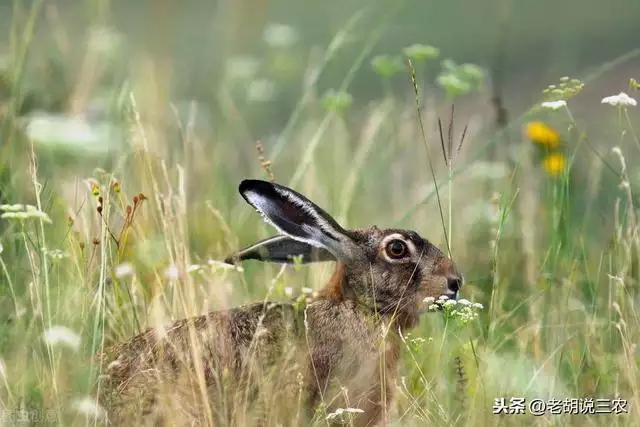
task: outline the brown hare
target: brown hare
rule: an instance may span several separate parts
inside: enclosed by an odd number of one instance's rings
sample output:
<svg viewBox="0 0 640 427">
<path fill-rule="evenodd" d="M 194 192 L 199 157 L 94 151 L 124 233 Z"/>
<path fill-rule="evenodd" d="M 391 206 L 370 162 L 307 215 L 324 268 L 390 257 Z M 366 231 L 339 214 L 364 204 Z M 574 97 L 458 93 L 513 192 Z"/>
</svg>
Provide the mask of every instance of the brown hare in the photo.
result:
<svg viewBox="0 0 640 427">
<path fill-rule="evenodd" d="M 112 425 L 306 425 L 318 421 L 324 425 L 339 421 L 327 415 L 339 408 L 352 408 L 349 415 L 354 426 L 370 426 L 384 424 L 391 399 L 400 348 L 399 332 L 417 326 L 425 297 L 457 297 L 463 279 L 455 266 L 439 249 L 413 231 L 397 229 L 382 230 L 374 226 L 367 229 L 345 230 L 327 213 L 296 191 L 278 184 L 257 180 L 245 180 L 238 186 L 242 197 L 282 234 L 255 244 L 228 258 L 229 263 L 252 259 L 290 264 L 295 256 L 303 262 L 336 261 L 335 271 L 326 286 L 309 302 L 262 302 L 179 321 L 161 331 L 150 329 L 134 337 L 130 341 L 107 348 L 100 356 L 105 366 L 100 395 Z"/>
</svg>

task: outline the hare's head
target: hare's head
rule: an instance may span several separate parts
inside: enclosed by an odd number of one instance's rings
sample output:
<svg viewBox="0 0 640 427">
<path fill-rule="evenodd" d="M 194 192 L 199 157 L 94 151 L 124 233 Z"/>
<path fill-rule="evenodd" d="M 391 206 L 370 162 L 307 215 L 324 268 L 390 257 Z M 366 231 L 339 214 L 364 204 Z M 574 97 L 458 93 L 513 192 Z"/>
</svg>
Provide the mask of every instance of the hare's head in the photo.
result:
<svg viewBox="0 0 640 427">
<path fill-rule="evenodd" d="M 273 225 L 282 235 L 258 243 L 227 259 L 228 263 L 236 260 L 255 259 L 274 262 L 291 262 L 295 256 L 303 262 L 336 260 L 339 264 L 339 275 L 334 280 L 336 288 L 330 293 L 336 297 L 350 299 L 380 314 L 397 314 L 404 325 L 411 326 L 416 323 L 425 297 L 439 298 L 442 294 L 452 299 L 456 299 L 463 280 L 454 263 L 437 248 L 414 231 L 398 229 L 380 229 L 374 226 L 368 229 L 348 230 L 343 228 L 327 213 L 305 197 L 293 190 L 277 184 L 258 180 L 244 180 L 239 187 L 239 191 L 246 201 L 262 214 L 266 221 Z"/>
</svg>

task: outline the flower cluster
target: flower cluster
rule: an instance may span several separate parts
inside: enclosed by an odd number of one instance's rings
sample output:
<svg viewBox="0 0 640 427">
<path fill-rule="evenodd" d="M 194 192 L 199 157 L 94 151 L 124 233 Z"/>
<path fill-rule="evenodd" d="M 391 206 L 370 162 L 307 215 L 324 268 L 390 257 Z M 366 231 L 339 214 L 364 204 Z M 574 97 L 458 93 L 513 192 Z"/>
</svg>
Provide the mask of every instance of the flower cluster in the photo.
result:
<svg viewBox="0 0 640 427">
<path fill-rule="evenodd" d="M 556 177 L 562 174 L 566 166 L 566 162 L 565 155 L 558 150 L 561 142 L 560 135 L 553 129 L 541 121 L 534 121 L 527 124 L 525 132 L 527 138 L 538 145 L 544 152 L 541 163 L 544 170 L 550 177 Z M 567 100 L 576 95 L 584 88 L 584 84 L 581 80 L 567 76 L 563 76 L 557 84 L 552 84 L 543 90 L 544 101 L 540 105 L 543 109 L 558 110 L 562 108 L 567 108 Z"/>
<path fill-rule="evenodd" d="M 424 345 L 432 343 L 434 341 L 433 337 L 429 337 L 425 338 L 420 336 L 414 336 L 409 332 L 405 335 L 401 335 L 403 342 L 413 351 L 420 351 Z"/>
<path fill-rule="evenodd" d="M 535 121 L 527 124 L 525 132 L 527 138 L 543 149 L 544 153 L 541 164 L 546 173 L 551 177 L 555 177 L 561 174 L 565 169 L 566 162 L 565 157 L 558 149 L 560 146 L 560 136 L 558 132 L 541 121 Z M 565 101 L 556 101 L 560 103 Z"/>
<path fill-rule="evenodd" d="M 12 204 L 4 204 L 0 206 L 0 210 L 5 212 L 0 217 L 4 219 L 11 219 L 21 221 L 32 219 L 41 219 L 45 222 L 51 224 L 52 222 L 48 215 L 32 205 Z"/>
<path fill-rule="evenodd" d="M 551 149 L 552 150 L 558 148 L 560 141 L 560 137 L 558 133 L 544 123 L 539 121 L 535 121 L 527 124 L 526 133 L 528 138 L 535 143 L 547 149 Z"/>
<path fill-rule="evenodd" d="M 557 102 L 556 105 L 566 105 L 566 100 L 578 94 L 584 87 L 584 83 L 580 80 L 576 78 L 572 78 L 565 76 L 560 78 L 560 82 L 557 84 L 552 84 L 543 90 L 543 94 L 545 97 L 549 108 L 552 108 L 551 103 Z M 564 104 L 557 104 L 557 103 L 564 100 Z"/>
<path fill-rule="evenodd" d="M 484 308 L 482 304 L 470 302 L 471 301 L 465 299 L 455 300 L 450 299 L 444 295 L 436 299 L 432 297 L 425 298 L 423 302 L 427 305 L 429 311 L 437 311 L 442 310 L 446 317 L 459 321 L 463 325 L 464 325 L 478 318 L 478 312 Z"/>
<path fill-rule="evenodd" d="M 621 91 L 619 94 L 606 97 L 602 99 L 601 103 L 606 104 L 613 106 L 625 107 L 632 106 L 637 106 L 637 101 L 633 98 Z"/>
<path fill-rule="evenodd" d="M 459 65 L 449 59 L 445 59 L 442 63 L 442 67 L 443 71 L 439 74 L 436 80 L 438 85 L 442 87 L 447 92 L 448 96 L 453 98 L 471 93 L 481 89 L 484 78 L 484 72 L 479 66 L 469 63 Z"/>
</svg>

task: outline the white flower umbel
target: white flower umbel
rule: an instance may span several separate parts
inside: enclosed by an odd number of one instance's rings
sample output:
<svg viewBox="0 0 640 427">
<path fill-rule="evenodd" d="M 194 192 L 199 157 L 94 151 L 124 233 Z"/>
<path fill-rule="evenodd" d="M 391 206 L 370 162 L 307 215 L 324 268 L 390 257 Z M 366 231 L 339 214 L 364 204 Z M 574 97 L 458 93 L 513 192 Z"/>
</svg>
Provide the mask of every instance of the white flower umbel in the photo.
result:
<svg viewBox="0 0 640 427">
<path fill-rule="evenodd" d="M 478 318 L 478 312 L 484 308 L 482 304 L 472 302 L 466 299 L 454 300 L 442 295 L 441 297 L 436 300 L 431 297 L 426 297 L 423 301 L 427 308 L 428 311 L 437 311 L 441 310 L 444 312 L 445 316 L 460 322 L 464 325 Z"/>
<path fill-rule="evenodd" d="M 423 303 L 426 305 L 430 305 L 434 303 L 435 302 L 435 298 L 433 297 L 426 297 L 425 299 L 424 297 Z"/>
<path fill-rule="evenodd" d="M 63 345 L 68 347 L 75 351 L 79 350 L 81 342 L 81 337 L 75 332 L 64 326 L 56 325 L 46 330 L 43 337 L 44 341 L 50 346 Z"/>
<path fill-rule="evenodd" d="M 23 221 L 31 219 L 42 219 L 46 223 L 51 224 L 52 222 L 50 218 L 46 213 L 41 211 L 34 206 L 30 205 L 14 204 L 16 205 L 0 205 L 0 210 L 5 212 L 0 215 L 0 217 L 4 219 L 13 220 Z"/>
<path fill-rule="evenodd" d="M 550 101 L 542 102 L 540 107 L 553 110 L 557 110 L 563 107 L 566 107 L 567 104 L 565 100 L 559 100 L 555 101 Z"/>
<path fill-rule="evenodd" d="M 622 106 L 626 107 L 629 106 L 637 106 L 637 101 L 633 98 L 621 91 L 619 94 L 606 97 L 602 99 L 601 103 L 606 104 L 614 106 Z"/>
<path fill-rule="evenodd" d="M 443 305 L 443 309 L 446 315 L 453 319 L 458 321 L 464 325 L 478 318 L 478 312 L 482 309 L 482 305 L 478 303 L 472 303 L 464 298 L 458 301 L 450 300 Z"/>
<path fill-rule="evenodd" d="M 0 206 L 0 210 L 2 210 L 6 212 L 17 212 L 24 211 L 25 207 L 23 204 L 3 204 L 1 205 Z"/>
<path fill-rule="evenodd" d="M 53 148 L 85 153 L 101 155 L 108 154 L 110 150 L 116 148 L 119 141 L 115 129 L 109 122 L 88 120 L 82 117 L 40 112 L 30 113 L 25 119 L 26 123 L 26 135 L 35 143 Z"/>
</svg>

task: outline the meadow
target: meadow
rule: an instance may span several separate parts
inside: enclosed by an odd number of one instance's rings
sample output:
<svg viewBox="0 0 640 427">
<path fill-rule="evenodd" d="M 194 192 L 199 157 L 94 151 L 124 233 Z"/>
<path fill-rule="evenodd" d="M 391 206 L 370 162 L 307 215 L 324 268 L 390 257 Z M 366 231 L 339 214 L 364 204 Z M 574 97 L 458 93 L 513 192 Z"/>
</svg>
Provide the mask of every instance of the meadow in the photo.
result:
<svg viewBox="0 0 640 427">
<path fill-rule="evenodd" d="M 419 36 L 398 48 L 386 47 L 383 20 L 373 27 L 364 7 L 344 17 L 325 44 L 302 45 L 302 27 L 247 19 L 251 33 L 215 33 L 234 46 L 255 33 L 261 47 L 238 55 L 229 46 L 192 86 L 178 77 L 185 68 L 162 50 L 161 41 L 134 55 L 127 36 L 108 24 L 107 2 L 96 2 L 92 24 L 79 36 L 61 24 L 64 10 L 39 2 L 15 2 L 0 59 L 0 425 L 97 425 L 105 416 L 95 397 L 100 368 L 93 358 L 105 345 L 126 339 L 147 327 L 267 298 L 281 300 L 318 291 L 332 274 L 332 263 L 284 266 L 251 261 L 233 269 L 220 261 L 238 249 L 276 233 L 241 198 L 236 189 L 243 178 L 273 179 L 310 197 L 350 229 L 371 226 L 414 229 L 453 257 L 466 277 L 460 296 L 478 307 L 477 315 L 461 315 L 454 304 L 443 312 L 425 313 L 419 326 L 405 336 L 389 426 L 591 425 L 636 426 L 640 417 L 640 296 L 640 229 L 638 204 L 640 144 L 638 47 L 611 54 L 587 69 L 557 65 L 548 81 L 538 78 L 521 88 L 525 74 L 503 83 L 470 48 L 469 58 L 452 59 L 447 46 L 431 45 Z M 531 401 L 544 401 L 543 415 L 532 415 Z M 172 23 L 171 13 L 158 9 L 153 17 Z M 523 401 L 524 414 L 494 414 L 516 410 Z M 608 408 L 589 408 L 604 398 Z"/>
</svg>

